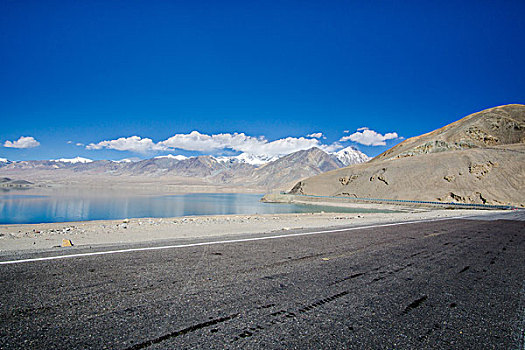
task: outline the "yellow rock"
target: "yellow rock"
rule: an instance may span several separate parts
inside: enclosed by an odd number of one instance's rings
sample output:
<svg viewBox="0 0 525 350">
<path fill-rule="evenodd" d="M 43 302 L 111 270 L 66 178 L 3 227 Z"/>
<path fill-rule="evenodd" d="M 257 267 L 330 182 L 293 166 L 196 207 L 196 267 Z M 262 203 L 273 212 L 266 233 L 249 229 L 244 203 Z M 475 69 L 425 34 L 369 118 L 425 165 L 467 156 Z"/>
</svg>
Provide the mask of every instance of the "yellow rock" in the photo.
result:
<svg viewBox="0 0 525 350">
<path fill-rule="evenodd" d="M 63 239 L 62 241 L 62 245 L 60 246 L 65 247 L 69 247 L 73 246 L 73 244 L 71 240 L 67 239 Z"/>
</svg>

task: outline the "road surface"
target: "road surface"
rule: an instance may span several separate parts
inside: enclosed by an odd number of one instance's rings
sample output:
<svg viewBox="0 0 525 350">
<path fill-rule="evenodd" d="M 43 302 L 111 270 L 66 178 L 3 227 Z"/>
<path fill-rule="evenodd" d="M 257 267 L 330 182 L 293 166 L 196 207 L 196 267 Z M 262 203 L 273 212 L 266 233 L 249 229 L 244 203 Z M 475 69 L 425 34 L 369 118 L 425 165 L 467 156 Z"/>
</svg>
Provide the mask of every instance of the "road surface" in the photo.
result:
<svg viewBox="0 0 525 350">
<path fill-rule="evenodd" d="M 525 225 L 522 212 L 487 220 L 457 219 L 372 227 L 269 239 L 198 245 L 193 242 L 170 242 L 184 247 L 149 250 L 138 250 L 116 253 L 121 247 L 106 248 L 115 253 L 0 265 L 0 349 L 34 348 L 39 349 L 182 349 L 186 348 L 221 349 L 353 349 L 524 349 L 525 303 Z M 50 256 L 50 251 L 28 256 L 3 256 L 2 261 Z M 74 248 L 60 252 L 67 255 L 92 252 Z"/>
</svg>

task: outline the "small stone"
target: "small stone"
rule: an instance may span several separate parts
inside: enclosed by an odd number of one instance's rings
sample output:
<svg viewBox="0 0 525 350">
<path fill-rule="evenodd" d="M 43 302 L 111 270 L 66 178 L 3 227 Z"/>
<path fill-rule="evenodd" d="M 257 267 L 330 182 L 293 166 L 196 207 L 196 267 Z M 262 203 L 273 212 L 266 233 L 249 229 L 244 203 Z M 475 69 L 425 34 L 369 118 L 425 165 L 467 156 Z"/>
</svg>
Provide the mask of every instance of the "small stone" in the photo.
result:
<svg viewBox="0 0 525 350">
<path fill-rule="evenodd" d="M 450 182 L 454 181 L 455 177 L 455 175 L 446 175 L 448 176 L 444 176 L 444 179 L 449 182 Z"/>
</svg>

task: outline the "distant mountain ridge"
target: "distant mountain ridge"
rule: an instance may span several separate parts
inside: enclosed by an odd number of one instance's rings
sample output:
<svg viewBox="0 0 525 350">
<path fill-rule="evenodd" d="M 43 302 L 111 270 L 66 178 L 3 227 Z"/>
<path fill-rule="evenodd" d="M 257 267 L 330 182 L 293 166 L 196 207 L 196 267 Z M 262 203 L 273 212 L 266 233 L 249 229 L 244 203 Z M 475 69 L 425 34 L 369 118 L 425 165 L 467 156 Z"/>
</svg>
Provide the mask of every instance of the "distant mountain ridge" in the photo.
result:
<svg viewBox="0 0 525 350">
<path fill-rule="evenodd" d="M 9 162 L 0 163 L 0 173 L 4 174 L 21 173 L 31 173 L 36 176 L 40 174 L 67 176 L 83 175 L 88 176 L 142 176 L 154 178 L 159 177 L 179 177 L 197 179 L 210 184 L 257 187 L 266 189 L 285 188 L 300 179 L 343 167 L 347 165 L 366 161 L 370 158 L 352 147 L 348 147 L 338 152 L 328 153 L 316 147 L 296 152 L 278 158 L 264 155 L 258 156 L 243 154 L 237 156 L 225 157 L 202 156 L 190 157 L 175 155 L 159 156 L 154 158 L 137 161 L 125 160 L 120 161 L 98 160 L 92 160 L 80 157 L 69 159 L 64 158 L 55 160 Z"/>
</svg>

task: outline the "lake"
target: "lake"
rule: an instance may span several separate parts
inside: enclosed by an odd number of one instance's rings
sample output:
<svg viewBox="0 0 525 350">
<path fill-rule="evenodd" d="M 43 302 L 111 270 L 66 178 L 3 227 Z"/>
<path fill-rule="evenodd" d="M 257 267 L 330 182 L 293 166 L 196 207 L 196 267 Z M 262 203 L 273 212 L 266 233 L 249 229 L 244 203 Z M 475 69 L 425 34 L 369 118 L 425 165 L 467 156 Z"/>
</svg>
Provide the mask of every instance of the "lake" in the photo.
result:
<svg viewBox="0 0 525 350">
<path fill-rule="evenodd" d="M 22 194 L 17 193 L 0 194 L 0 224 L 21 224 L 76 221 L 118 219 L 148 217 L 158 218 L 203 215 L 242 214 L 266 214 L 289 213 L 328 212 L 362 213 L 367 212 L 386 212 L 380 210 L 313 206 L 309 205 L 264 203 L 259 201 L 263 194 L 248 194 L 226 193 L 215 194 L 203 193 L 180 195 L 156 196 L 134 195 L 115 195 L 100 193 L 44 194 Z"/>
</svg>

